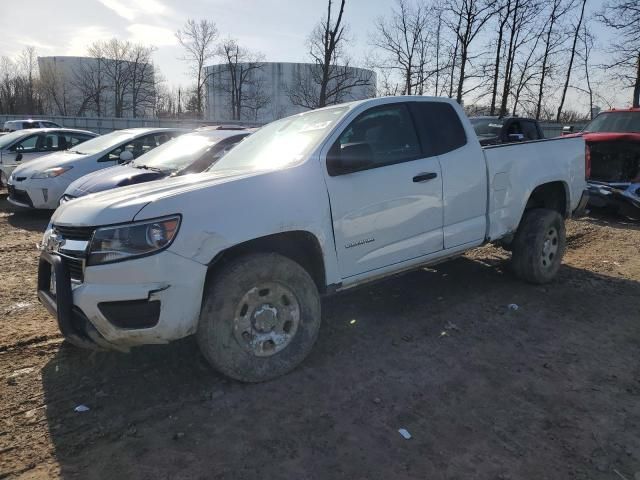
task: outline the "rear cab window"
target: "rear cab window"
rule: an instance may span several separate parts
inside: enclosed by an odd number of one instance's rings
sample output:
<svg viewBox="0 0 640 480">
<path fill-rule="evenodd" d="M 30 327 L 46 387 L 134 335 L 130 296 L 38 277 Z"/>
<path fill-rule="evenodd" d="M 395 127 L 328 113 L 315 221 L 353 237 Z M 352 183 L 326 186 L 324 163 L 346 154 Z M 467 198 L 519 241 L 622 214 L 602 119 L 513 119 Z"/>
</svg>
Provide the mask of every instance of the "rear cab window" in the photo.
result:
<svg viewBox="0 0 640 480">
<path fill-rule="evenodd" d="M 467 139 L 465 131 L 459 116 L 455 110 L 450 104 L 443 102 L 428 102 L 411 102 L 409 105 L 412 113 L 415 119 L 421 143 L 426 155 L 442 155 L 467 145 Z"/>
</svg>

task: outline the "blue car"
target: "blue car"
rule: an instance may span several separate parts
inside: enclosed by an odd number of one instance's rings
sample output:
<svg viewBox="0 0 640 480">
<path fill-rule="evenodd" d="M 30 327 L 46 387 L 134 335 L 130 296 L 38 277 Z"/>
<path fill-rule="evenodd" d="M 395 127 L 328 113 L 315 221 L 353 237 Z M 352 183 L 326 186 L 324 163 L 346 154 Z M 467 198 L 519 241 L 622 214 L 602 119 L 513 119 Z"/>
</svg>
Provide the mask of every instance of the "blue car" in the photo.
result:
<svg viewBox="0 0 640 480">
<path fill-rule="evenodd" d="M 60 203 L 90 194 L 119 187 L 153 181 L 168 177 L 202 172 L 209 167 L 243 139 L 250 134 L 253 130 L 225 130 L 204 128 L 173 139 L 128 163 L 97 171 L 84 176 L 71 183 L 62 196 Z"/>
</svg>

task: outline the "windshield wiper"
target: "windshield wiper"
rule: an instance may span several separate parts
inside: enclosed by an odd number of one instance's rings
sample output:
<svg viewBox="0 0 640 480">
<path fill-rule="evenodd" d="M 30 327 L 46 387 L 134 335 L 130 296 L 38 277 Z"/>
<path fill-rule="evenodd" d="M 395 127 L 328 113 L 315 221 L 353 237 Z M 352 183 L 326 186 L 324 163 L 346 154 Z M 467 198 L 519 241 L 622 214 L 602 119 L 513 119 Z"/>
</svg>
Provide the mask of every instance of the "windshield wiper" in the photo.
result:
<svg viewBox="0 0 640 480">
<path fill-rule="evenodd" d="M 72 153 L 83 155 L 87 155 L 87 153 L 76 150 L 68 150 Z"/>
<path fill-rule="evenodd" d="M 136 168 L 154 171 L 161 173 L 165 173 L 165 170 L 161 169 L 160 168 L 146 165 L 135 165 Z"/>
</svg>

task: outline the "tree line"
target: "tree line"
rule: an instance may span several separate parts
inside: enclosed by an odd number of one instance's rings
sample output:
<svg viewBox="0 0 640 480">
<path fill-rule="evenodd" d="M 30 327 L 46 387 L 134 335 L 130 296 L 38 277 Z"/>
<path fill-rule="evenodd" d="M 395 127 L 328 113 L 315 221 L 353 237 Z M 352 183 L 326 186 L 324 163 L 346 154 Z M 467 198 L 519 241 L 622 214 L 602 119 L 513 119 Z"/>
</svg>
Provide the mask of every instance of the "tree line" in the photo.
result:
<svg viewBox="0 0 640 480">
<path fill-rule="evenodd" d="M 620 87 L 629 89 L 631 104 L 640 107 L 640 5 L 636 0 L 609 0 L 602 5 L 589 5 L 595 0 L 395 0 L 384 17 L 376 19 L 366 37 L 368 54 L 357 62 L 367 70 L 350 68 L 355 63 L 350 53 L 349 6 L 346 0 L 327 0 L 322 16 L 307 38 L 308 67 L 297 71 L 291 84 L 282 86 L 292 104 L 308 109 L 345 102 L 354 88 L 377 87 L 376 95 L 431 95 L 452 97 L 464 105 L 468 113 L 497 115 L 518 114 L 544 120 L 573 121 L 590 117 L 596 106 L 610 108 Z M 264 79 L 265 58 L 262 53 L 248 49 L 231 36 L 221 37 L 214 21 L 189 19 L 176 33 L 192 83 L 186 87 L 167 87 L 151 58 L 156 48 L 114 39 L 89 45 L 86 60 L 64 74 L 48 63 L 39 69 L 35 49 L 28 47 L 14 59 L 0 57 L 0 113 L 44 113 L 66 115 L 129 116 L 204 116 L 209 94 L 223 99 L 228 119 L 255 120 L 272 102 Z M 593 32 L 609 32 L 613 41 L 606 43 Z M 607 61 L 596 62 L 598 54 Z"/>
</svg>

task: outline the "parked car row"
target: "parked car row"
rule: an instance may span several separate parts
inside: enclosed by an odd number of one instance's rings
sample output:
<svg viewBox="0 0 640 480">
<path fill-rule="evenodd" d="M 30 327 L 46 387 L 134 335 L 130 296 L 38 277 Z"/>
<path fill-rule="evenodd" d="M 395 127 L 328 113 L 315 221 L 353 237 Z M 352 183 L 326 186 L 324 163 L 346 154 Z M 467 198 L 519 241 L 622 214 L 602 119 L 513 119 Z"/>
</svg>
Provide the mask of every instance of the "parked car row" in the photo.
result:
<svg viewBox="0 0 640 480">
<path fill-rule="evenodd" d="M 0 138 L 0 166 L 9 194 L 8 201 L 15 205 L 26 208 L 55 209 L 62 202 L 102 190 L 174 176 L 200 172 L 208 167 L 252 131 L 235 127 L 228 130 L 213 128 L 200 128 L 192 133 L 182 129 L 158 128 L 139 128 L 115 131 L 101 136 L 88 132 L 65 129 L 46 129 L 17 131 Z M 186 138 L 178 141 L 178 137 L 186 134 Z"/>
</svg>

